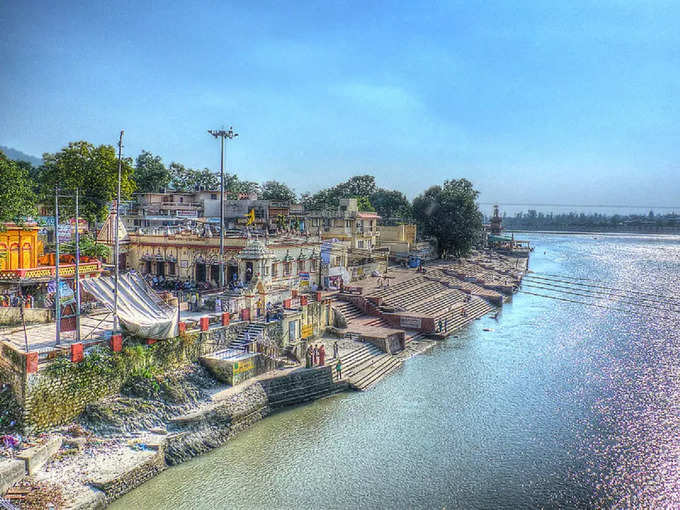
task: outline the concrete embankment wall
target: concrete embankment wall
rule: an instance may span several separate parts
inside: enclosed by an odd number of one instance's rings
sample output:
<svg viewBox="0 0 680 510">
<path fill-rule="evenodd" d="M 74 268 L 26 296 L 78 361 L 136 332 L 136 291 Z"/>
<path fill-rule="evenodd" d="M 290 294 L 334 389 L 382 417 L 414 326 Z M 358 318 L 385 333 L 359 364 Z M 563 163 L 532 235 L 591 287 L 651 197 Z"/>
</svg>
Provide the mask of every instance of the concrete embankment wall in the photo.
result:
<svg viewBox="0 0 680 510">
<path fill-rule="evenodd" d="M 175 418 L 168 427 L 169 434 L 165 442 L 165 460 L 170 465 L 178 464 L 222 445 L 236 434 L 269 415 L 277 409 L 323 398 L 336 393 L 350 389 L 346 382 L 334 383 L 332 379 L 331 366 L 320 369 L 301 369 L 291 374 L 255 383 L 246 388 L 242 393 L 199 412 Z"/>
<path fill-rule="evenodd" d="M 3 345 L 0 361 L 0 379 L 10 383 L 22 409 L 23 428 L 26 432 L 35 433 L 70 422 L 80 414 L 88 404 L 118 393 L 129 375 L 146 371 L 158 373 L 198 361 L 200 356 L 228 345 L 247 324 L 237 323 L 232 325 L 201 332 L 195 331 L 189 332 L 177 338 L 161 341 L 149 346 L 139 344 L 132 346 L 134 339 L 128 339 L 122 353 L 113 353 L 106 348 L 96 355 L 88 355 L 79 363 L 72 363 L 68 357 L 60 357 L 43 363 L 37 372 L 27 373 L 24 360 L 11 358 L 12 350 Z"/>
</svg>

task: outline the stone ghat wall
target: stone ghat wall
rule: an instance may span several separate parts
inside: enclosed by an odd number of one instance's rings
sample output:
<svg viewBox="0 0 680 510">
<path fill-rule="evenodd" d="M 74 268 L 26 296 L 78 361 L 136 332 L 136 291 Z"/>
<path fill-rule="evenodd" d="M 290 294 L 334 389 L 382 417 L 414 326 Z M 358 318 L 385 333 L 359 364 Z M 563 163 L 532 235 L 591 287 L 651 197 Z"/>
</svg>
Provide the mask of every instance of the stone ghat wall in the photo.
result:
<svg viewBox="0 0 680 510">
<path fill-rule="evenodd" d="M 87 356 L 80 363 L 72 363 L 69 358 L 61 357 L 44 364 L 37 372 L 25 375 L 24 391 L 20 403 L 23 409 L 23 427 L 25 432 L 36 433 L 70 422 L 82 412 L 88 404 L 118 393 L 128 377 L 153 375 L 177 368 L 189 363 L 197 362 L 201 355 L 223 348 L 238 335 L 244 324 L 239 323 L 225 327 L 215 328 L 205 332 L 190 331 L 177 338 L 160 341 L 147 345 L 139 339 L 127 339 L 122 353 L 112 353 L 107 347 Z M 0 377 L 5 377 L 0 371 Z"/>
<path fill-rule="evenodd" d="M 92 480 L 92 486 L 104 493 L 105 499 L 107 505 L 116 499 L 129 492 L 154 477 L 159 473 L 167 468 L 164 449 L 161 447 L 158 451 L 151 455 L 149 459 L 133 468 L 133 469 L 113 478 L 104 480 Z"/>
<path fill-rule="evenodd" d="M 276 409 L 294 405 L 318 399 L 349 389 L 348 383 L 334 383 L 331 376 L 331 368 L 325 369 L 303 369 L 287 375 L 252 384 L 239 393 L 200 412 L 175 418 L 168 427 L 169 434 L 165 441 L 166 454 L 165 458 L 168 465 L 175 465 L 207 452 L 222 445 L 236 434 L 272 413 Z"/>
</svg>

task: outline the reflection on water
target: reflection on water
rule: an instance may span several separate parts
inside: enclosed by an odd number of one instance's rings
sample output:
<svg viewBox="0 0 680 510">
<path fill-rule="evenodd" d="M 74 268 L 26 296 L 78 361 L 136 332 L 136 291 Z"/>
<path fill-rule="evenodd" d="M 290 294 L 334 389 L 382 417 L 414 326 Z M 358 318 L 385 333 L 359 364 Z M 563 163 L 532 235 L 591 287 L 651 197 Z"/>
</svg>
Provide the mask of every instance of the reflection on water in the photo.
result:
<svg viewBox="0 0 680 510">
<path fill-rule="evenodd" d="M 578 506 L 671 507 L 680 505 L 680 341 L 675 320 L 660 320 L 655 310 L 647 308 L 642 316 L 519 294 L 504 309 L 498 322 L 486 317 L 423 356 L 412 359 L 403 368 L 369 392 L 346 394 L 276 414 L 237 437 L 223 448 L 169 470 L 114 504 L 112 508 L 287 508 L 464 507 L 469 508 Z M 678 238 L 608 236 L 528 235 L 536 246 L 531 265 L 532 270 L 606 281 L 609 286 L 671 296 L 679 286 L 680 242 Z"/>
</svg>

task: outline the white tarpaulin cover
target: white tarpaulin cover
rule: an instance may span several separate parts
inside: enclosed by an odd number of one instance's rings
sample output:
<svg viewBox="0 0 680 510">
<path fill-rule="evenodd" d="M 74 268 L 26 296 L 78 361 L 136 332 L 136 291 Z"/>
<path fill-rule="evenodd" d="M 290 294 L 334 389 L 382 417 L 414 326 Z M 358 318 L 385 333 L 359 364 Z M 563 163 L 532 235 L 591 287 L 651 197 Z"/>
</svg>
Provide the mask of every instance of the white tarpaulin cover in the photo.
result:
<svg viewBox="0 0 680 510">
<path fill-rule="evenodd" d="M 178 336 L 177 311 L 163 301 L 160 297 L 143 279 L 138 273 L 128 273 L 119 276 L 118 315 L 120 322 L 130 333 L 144 338 L 161 339 L 172 338 Z M 114 296 L 114 277 L 100 277 L 80 280 L 82 290 L 90 294 L 113 312 Z"/>
</svg>

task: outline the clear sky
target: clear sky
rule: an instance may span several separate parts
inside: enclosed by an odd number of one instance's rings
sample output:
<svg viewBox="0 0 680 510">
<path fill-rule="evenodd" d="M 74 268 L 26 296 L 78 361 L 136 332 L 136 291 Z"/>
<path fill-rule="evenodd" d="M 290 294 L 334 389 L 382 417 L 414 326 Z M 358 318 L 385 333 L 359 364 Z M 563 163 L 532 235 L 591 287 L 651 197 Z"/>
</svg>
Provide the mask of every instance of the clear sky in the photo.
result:
<svg viewBox="0 0 680 510">
<path fill-rule="evenodd" d="M 205 130 L 232 125 L 241 136 L 228 146 L 228 168 L 247 180 L 285 180 L 298 192 L 313 191 L 360 173 L 373 173 L 381 186 L 399 189 L 410 197 L 447 178 L 467 177 L 479 188 L 483 202 L 660 205 L 680 205 L 680 3 L 676 1 L 546 1 L 420 2 L 242 2 L 50 1 L 0 1 L 0 143 L 36 155 L 57 150 L 73 139 L 115 144 L 121 127 L 125 129 L 125 154 L 135 156 L 144 149 L 192 167 L 219 168 L 219 145 Z"/>
</svg>

